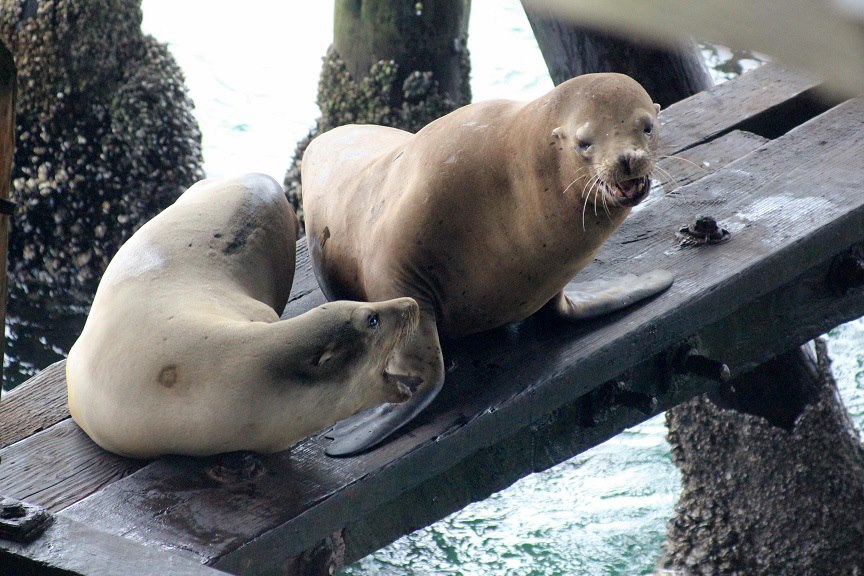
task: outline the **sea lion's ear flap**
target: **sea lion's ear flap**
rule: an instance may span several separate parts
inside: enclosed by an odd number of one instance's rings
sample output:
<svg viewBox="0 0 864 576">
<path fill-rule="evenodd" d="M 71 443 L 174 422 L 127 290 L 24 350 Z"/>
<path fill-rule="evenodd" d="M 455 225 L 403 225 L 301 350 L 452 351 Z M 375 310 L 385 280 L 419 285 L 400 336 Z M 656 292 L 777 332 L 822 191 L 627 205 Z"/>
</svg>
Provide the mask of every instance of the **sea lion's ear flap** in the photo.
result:
<svg viewBox="0 0 864 576">
<path fill-rule="evenodd" d="M 661 109 L 661 105 L 658 103 L 654 103 L 655 113 L 658 114 L 659 114 Z"/>
<path fill-rule="evenodd" d="M 555 128 L 552 132 L 552 136 L 556 138 L 563 138 L 564 136 L 563 130 L 560 126 Z"/>
</svg>

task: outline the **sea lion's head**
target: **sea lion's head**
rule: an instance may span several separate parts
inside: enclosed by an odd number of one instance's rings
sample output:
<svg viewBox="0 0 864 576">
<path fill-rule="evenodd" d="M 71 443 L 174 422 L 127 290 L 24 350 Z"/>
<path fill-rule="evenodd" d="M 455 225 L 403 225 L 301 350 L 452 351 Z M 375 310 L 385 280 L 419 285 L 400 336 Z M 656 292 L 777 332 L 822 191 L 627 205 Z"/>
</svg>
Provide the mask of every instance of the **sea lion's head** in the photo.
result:
<svg viewBox="0 0 864 576">
<path fill-rule="evenodd" d="M 403 402 L 412 395 L 410 379 L 389 374 L 386 367 L 394 349 L 412 335 L 419 323 L 419 307 L 414 299 L 405 297 L 376 303 L 340 301 L 326 303 L 303 315 L 308 321 L 306 335 L 309 357 L 304 359 L 308 364 L 308 380 L 315 382 L 328 407 L 339 418 L 344 418 L 358 411 L 387 402 Z"/>
<path fill-rule="evenodd" d="M 571 188 L 580 194 L 583 202 L 592 202 L 601 209 L 628 208 L 636 205 L 649 194 L 651 183 L 650 177 L 654 166 L 654 154 L 658 141 L 658 114 L 661 106 L 654 103 L 642 86 L 630 77 L 620 74 L 604 73 L 579 76 L 559 86 L 563 96 L 564 122 L 552 130 L 552 137 L 559 142 L 559 148 L 565 156 L 562 160 L 562 176 L 573 181 Z"/>
</svg>

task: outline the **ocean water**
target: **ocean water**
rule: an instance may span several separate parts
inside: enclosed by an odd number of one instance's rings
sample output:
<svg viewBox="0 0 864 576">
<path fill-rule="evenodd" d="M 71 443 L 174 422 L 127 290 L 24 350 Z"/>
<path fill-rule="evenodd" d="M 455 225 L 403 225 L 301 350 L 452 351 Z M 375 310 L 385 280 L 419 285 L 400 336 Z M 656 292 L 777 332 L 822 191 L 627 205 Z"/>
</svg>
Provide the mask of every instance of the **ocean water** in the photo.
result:
<svg viewBox="0 0 864 576">
<path fill-rule="evenodd" d="M 657 416 L 597 447 L 543 473 L 536 474 L 429 527 L 409 535 L 342 571 L 346 575 L 414 576 L 427 575 L 627 575 L 650 574 L 659 555 L 680 486 L 680 477 L 670 458 L 662 416 Z M 266 172 L 281 182 L 297 141 L 307 133 L 318 114 L 315 101 L 321 59 L 332 38 L 332 2 L 250 0 L 238 5 L 201 0 L 143 0 L 144 29 L 169 45 L 186 76 L 204 138 L 205 169 L 212 176 L 252 171 Z M 472 60 L 472 88 L 475 100 L 494 98 L 531 99 L 553 87 L 518 0 L 473 0 L 469 41 Z M 864 321 L 859 320 L 834 329 L 827 337 L 842 395 L 859 429 L 864 423 Z M 718 82 L 759 63 L 717 47 L 705 51 Z M 75 335 L 47 330 L 37 338 L 47 351 L 61 357 Z M 32 361 L 12 365 L 23 370 L 37 368 Z"/>
</svg>

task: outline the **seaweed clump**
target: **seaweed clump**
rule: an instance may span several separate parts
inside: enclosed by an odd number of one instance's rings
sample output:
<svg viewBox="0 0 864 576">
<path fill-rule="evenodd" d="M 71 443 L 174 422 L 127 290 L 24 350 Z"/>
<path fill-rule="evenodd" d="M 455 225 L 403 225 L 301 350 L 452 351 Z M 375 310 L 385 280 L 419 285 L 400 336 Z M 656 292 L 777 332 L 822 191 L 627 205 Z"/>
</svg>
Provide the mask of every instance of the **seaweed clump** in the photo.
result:
<svg viewBox="0 0 864 576">
<path fill-rule="evenodd" d="M 88 301 L 99 278 L 116 250 L 138 227 L 174 201 L 191 184 L 202 177 L 201 133 L 192 114 L 193 104 L 187 93 L 182 72 L 166 47 L 141 31 L 141 0 L 0 0 L 0 39 L 13 53 L 18 73 L 18 95 L 16 109 L 16 148 L 12 178 L 13 198 L 18 203 L 9 248 L 9 270 L 12 287 L 33 297 L 76 296 Z"/>
</svg>

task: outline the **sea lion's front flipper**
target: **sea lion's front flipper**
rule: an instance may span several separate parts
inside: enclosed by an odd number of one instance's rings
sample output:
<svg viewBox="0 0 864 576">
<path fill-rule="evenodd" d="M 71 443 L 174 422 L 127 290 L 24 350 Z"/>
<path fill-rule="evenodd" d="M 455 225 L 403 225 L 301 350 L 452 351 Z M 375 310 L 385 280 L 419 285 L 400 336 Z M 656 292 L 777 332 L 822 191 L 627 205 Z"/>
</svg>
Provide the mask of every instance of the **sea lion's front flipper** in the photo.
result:
<svg viewBox="0 0 864 576">
<path fill-rule="evenodd" d="M 325 451 L 328 456 L 346 456 L 359 453 L 373 447 L 415 417 L 435 398 L 443 386 L 444 376 L 443 361 L 434 314 L 421 312 L 419 327 L 405 345 L 396 351 L 387 369 L 392 378 L 397 378 L 412 389 L 413 395 L 403 403 L 387 403 L 356 414 L 337 423 L 325 436 L 334 440 Z"/>
<path fill-rule="evenodd" d="M 628 274 L 611 280 L 595 280 L 569 285 L 567 290 L 556 295 L 547 305 L 552 313 L 569 320 L 583 320 L 610 313 L 633 304 L 641 300 L 657 294 L 669 288 L 673 282 L 673 276 L 669 271 L 657 269 L 641 275 Z"/>
</svg>

